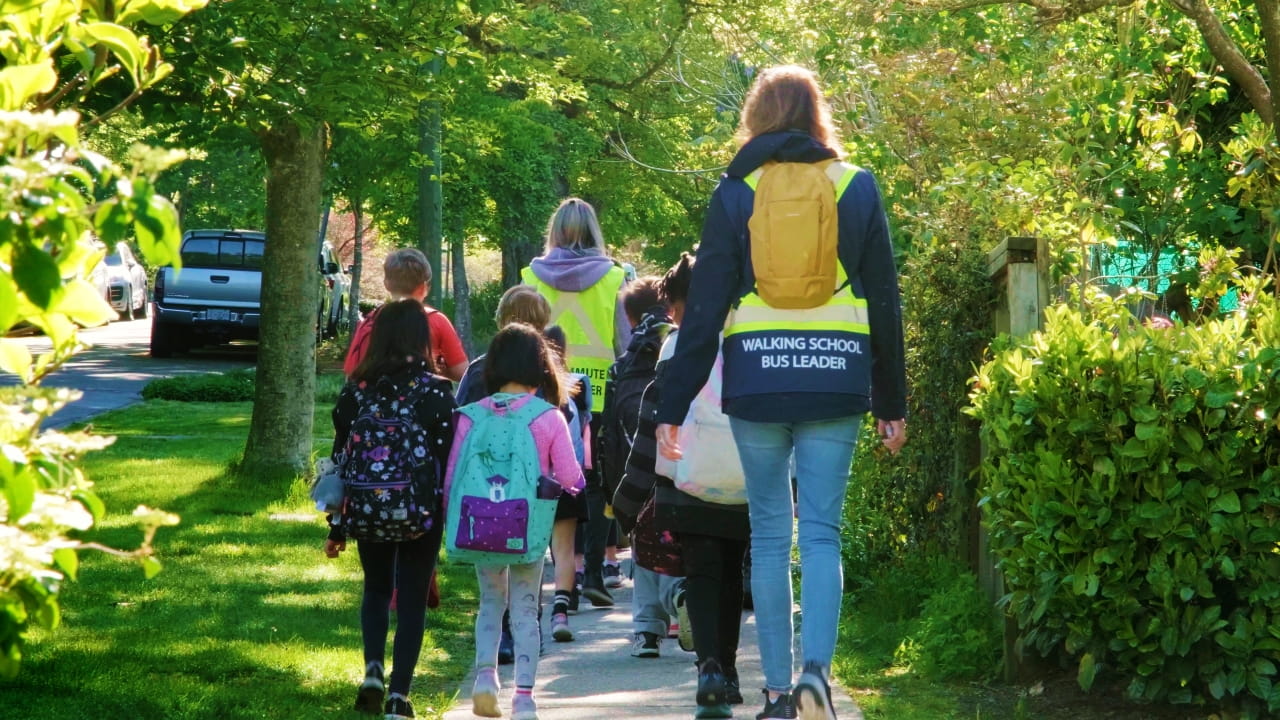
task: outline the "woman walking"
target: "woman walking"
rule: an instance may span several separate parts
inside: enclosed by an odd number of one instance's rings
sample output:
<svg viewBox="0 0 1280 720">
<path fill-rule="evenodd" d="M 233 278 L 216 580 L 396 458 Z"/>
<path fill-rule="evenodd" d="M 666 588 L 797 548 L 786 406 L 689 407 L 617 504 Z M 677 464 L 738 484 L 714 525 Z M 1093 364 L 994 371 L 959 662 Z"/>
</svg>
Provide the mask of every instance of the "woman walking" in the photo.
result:
<svg viewBox="0 0 1280 720">
<path fill-rule="evenodd" d="M 894 453 L 905 443 L 905 373 L 898 284 L 888 226 L 878 187 L 870 172 L 841 161 L 840 142 L 814 73 L 804 68 L 783 65 L 761 73 L 742 108 L 739 135 L 742 146 L 711 197 L 676 350 L 667 367 L 657 416 L 659 452 L 670 460 L 681 457 L 677 431 L 693 399 L 708 378 L 724 330 L 723 410 L 728 414 L 745 474 L 751 529 L 751 586 L 766 684 L 765 707 L 757 718 L 834 719 L 828 680 L 837 634 L 842 586 L 839 527 L 852 456 L 865 412 L 872 412 L 884 444 Z M 793 687 L 792 589 L 789 575 L 793 520 L 797 516 L 801 566 L 802 672 Z M 792 500 L 789 461 L 795 453 L 798 511 Z"/>
</svg>

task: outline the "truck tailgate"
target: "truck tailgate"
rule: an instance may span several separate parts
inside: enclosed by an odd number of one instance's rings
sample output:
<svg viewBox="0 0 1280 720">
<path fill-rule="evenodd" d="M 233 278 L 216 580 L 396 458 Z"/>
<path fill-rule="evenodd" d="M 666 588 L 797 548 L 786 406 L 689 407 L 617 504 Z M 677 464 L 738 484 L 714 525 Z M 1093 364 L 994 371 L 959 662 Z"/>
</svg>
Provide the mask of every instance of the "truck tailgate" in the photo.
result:
<svg viewBox="0 0 1280 720">
<path fill-rule="evenodd" d="M 205 307 L 216 306 L 231 308 L 251 308 L 257 311 L 260 301 L 261 270 L 214 269 L 187 267 L 175 272 L 174 268 L 166 267 L 161 271 L 166 273 L 164 289 L 164 301 L 166 305 L 179 306 L 188 305 Z"/>
</svg>

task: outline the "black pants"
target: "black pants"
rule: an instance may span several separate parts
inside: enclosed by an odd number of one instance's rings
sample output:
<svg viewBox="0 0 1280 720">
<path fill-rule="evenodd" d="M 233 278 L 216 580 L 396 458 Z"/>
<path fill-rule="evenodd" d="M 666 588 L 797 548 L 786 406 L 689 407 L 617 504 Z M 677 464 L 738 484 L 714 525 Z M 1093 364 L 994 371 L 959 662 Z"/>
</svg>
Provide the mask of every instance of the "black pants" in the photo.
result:
<svg viewBox="0 0 1280 720">
<path fill-rule="evenodd" d="M 724 669 L 736 668 L 736 655 L 739 642 L 743 599 L 743 557 L 747 547 L 747 540 L 734 540 L 680 531 L 679 537 L 683 555 L 686 577 L 685 604 L 689 613 L 698 663 L 715 657 Z"/>
<path fill-rule="evenodd" d="M 585 492 L 588 512 L 588 518 L 584 530 L 584 571 L 586 575 L 600 577 L 610 528 L 616 523 L 613 519 L 605 516 L 605 507 L 608 502 L 600 475 L 596 470 L 589 470 L 586 474 L 587 483 Z"/>
<path fill-rule="evenodd" d="M 423 641 L 429 583 L 437 558 L 442 538 L 443 518 L 438 518 L 434 528 L 423 536 L 409 541 L 394 543 L 358 541 L 357 548 L 364 575 L 361 621 L 365 662 L 384 662 L 389 624 L 389 607 L 393 589 L 397 589 L 397 620 L 389 691 L 407 696 Z"/>
</svg>

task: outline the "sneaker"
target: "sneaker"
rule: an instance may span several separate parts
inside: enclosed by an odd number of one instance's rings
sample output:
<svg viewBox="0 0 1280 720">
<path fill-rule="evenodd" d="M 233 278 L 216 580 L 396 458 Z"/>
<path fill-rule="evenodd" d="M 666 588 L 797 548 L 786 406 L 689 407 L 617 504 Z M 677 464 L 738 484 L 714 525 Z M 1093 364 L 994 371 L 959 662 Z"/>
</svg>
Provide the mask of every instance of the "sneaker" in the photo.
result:
<svg viewBox="0 0 1280 720">
<path fill-rule="evenodd" d="M 377 714 L 383 707 L 385 691 L 383 668 L 380 663 L 372 662 L 367 665 L 366 675 L 358 691 L 354 710 L 370 714 Z"/>
<path fill-rule="evenodd" d="M 631 655 L 638 658 L 656 658 L 660 656 L 659 647 L 660 640 L 656 634 L 647 632 L 641 632 L 636 634 Z"/>
<path fill-rule="evenodd" d="M 718 661 L 713 658 L 709 658 L 700 665 L 696 698 L 697 708 L 694 718 L 732 718 L 732 712 L 726 697 L 726 682 Z"/>
<path fill-rule="evenodd" d="M 569 642 L 573 640 L 574 636 L 568 622 L 567 614 L 557 613 L 552 616 L 552 636 L 558 642 Z"/>
<path fill-rule="evenodd" d="M 407 699 L 397 695 L 395 695 L 387 699 L 384 708 L 384 720 L 406 720 L 414 718 L 415 716 L 412 706 Z"/>
<path fill-rule="evenodd" d="M 832 705 L 830 687 L 821 664 L 816 661 L 807 661 L 804 666 L 803 671 L 792 692 L 798 716 L 802 720 L 838 720 Z"/>
<path fill-rule="evenodd" d="M 736 668 L 728 668 L 723 671 L 725 677 L 726 691 L 726 701 L 731 705 L 738 705 L 743 704 L 744 700 L 740 690 L 739 677 Z"/>
<path fill-rule="evenodd" d="M 473 714 L 483 717 L 501 717 L 502 714 L 498 706 L 498 697 L 499 687 L 496 668 L 484 668 L 477 671 L 472 692 Z"/>
<path fill-rule="evenodd" d="M 619 563 L 612 563 L 606 562 L 603 567 L 602 572 L 604 587 L 613 589 L 620 588 L 623 584 L 620 567 Z"/>
<path fill-rule="evenodd" d="M 604 585 L 602 573 L 598 571 L 587 574 L 584 578 L 581 594 L 589 600 L 594 607 L 610 607 L 614 605 L 614 600 Z"/>
<path fill-rule="evenodd" d="M 512 720 L 538 720 L 536 703 L 531 695 L 522 695 L 518 694 L 513 697 L 512 712 Z"/>
<path fill-rule="evenodd" d="M 776 719 L 789 720 L 796 720 L 797 712 L 790 693 L 782 693 L 776 700 L 770 700 L 768 691 L 764 689 L 765 699 L 765 708 L 756 715 L 756 720 Z"/>
<path fill-rule="evenodd" d="M 682 582 L 675 598 L 677 613 L 678 633 L 677 637 L 680 648 L 688 652 L 695 651 L 691 622 L 686 604 L 686 592 Z"/>
</svg>

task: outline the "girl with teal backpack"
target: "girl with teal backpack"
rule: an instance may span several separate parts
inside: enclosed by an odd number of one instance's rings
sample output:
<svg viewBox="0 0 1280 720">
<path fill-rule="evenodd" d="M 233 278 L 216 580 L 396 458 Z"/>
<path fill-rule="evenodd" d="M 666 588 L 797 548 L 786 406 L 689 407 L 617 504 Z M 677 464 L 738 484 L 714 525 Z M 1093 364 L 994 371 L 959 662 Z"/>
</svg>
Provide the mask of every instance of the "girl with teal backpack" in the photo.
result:
<svg viewBox="0 0 1280 720">
<path fill-rule="evenodd" d="M 556 360 L 541 333 L 528 325 L 514 324 L 501 329 L 489 346 L 483 379 L 490 396 L 459 408 L 453 447 L 445 479 L 447 548 L 450 559 L 475 563 L 480 589 L 480 605 L 476 620 L 476 676 L 472 696 L 474 714 L 484 717 L 502 717 L 498 704 L 497 657 L 504 609 L 508 606 L 508 587 L 516 660 L 512 720 L 537 720 L 536 707 L 532 695 L 540 649 L 538 614 L 544 554 L 550 540 L 559 495 L 580 493 L 585 484 L 565 418 L 558 408 L 562 400 L 561 376 Z"/>
</svg>

